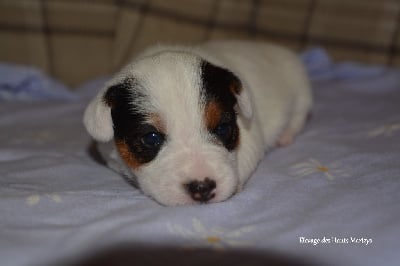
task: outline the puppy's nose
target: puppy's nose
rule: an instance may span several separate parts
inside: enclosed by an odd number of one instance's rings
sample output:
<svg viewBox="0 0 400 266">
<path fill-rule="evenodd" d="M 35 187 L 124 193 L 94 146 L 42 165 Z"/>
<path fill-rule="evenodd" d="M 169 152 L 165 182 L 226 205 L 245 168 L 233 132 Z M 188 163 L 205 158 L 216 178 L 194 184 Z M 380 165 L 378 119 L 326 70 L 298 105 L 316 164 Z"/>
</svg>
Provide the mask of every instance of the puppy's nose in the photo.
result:
<svg viewBox="0 0 400 266">
<path fill-rule="evenodd" d="M 186 190 L 190 193 L 191 197 L 195 200 L 203 203 L 208 201 L 214 197 L 216 193 L 213 193 L 213 191 L 216 187 L 216 183 L 215 181 L 205 177 L 204 181 L 192 181 L 189 183 L 185 185 Z"/>
</svg>

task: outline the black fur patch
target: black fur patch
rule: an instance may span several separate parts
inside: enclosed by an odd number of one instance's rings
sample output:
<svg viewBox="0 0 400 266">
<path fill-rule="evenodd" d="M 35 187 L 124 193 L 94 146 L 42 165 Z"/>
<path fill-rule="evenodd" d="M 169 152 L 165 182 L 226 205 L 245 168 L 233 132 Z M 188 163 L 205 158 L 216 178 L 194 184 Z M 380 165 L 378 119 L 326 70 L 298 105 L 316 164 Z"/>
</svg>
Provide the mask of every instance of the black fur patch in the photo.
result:
<svg viewBox="0 0 400 266">
<path fill-rule="evenodd" d="M 110 87 L 104 94 L 104 102 L 111 107 L 111 114 L 113 122 L 114 136 L 116 142 L 124 141 L 138 164 L 148 163 L 156 157 L 162 145 L 156 148 L 150 148 L 143 144 L 142 137 L 148 133 L 158 131 L 155 127 L 145 122 L 146 120 L 146 114 L 139 111 L 141 107 L 133 106 L 134 102 L 133 100 L 138 97 L 145 97 L 137 88 L 138 84 L 136 80 L 131 78 L 127 78 L 123 82 Z"/>
<path fill-rule="evenodd" d="M 218 138 L 227 150 L 231 151 L 235 149 L 239 142 L 239 129 L 236 120 L 237 116 L 234 108 L 237 102 L 235 94 L 240 93 L 241 87 L 241 82 L 233 73 L 226 69 L 214 65 L 204 60 L 201 65 L 202 77 L 201 75 L 202 85 L 202 92 L 205 96 L 207 102 L 214 101 L 217 103 L 222 111 L 222 114 L 219 122 L 215 128 L 209 128 L 209 131 Z M 223 137 L 216 134 L 218 126 L 224 124 L 229 124 L 231 133 Z"/>
</svg>

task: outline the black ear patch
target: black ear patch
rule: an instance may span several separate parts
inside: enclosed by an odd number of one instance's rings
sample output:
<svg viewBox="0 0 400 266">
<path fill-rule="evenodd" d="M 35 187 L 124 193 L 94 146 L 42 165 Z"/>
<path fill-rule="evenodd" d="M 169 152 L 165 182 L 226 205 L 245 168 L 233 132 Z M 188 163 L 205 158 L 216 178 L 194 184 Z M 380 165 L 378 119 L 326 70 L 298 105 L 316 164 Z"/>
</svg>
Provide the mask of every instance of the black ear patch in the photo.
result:
<svg viewBox="0 0 400 266">
<path fill-rule="evenodd" d="M 143 164 L 149 162 L 155 158 L 161 148 L 161 144 L 156 147 L 147 147 L 143 141 L 143 137 L 151 133 L 159 133 L 158 129 L 147 123 L 148 114 L 140 104 L 145 97 L 136 80 L 132 78 L 127 78 L 122 82 L 114 85 L 107 89 L 103 96 L 104 103 L 111 107 L 111 115 L 113 123 L 114 135 L 116 146 L 123 160 L 132 168 L 138 168 Z M 164 138 L 164 134 L 160 135 Z"/>
<path fill-rule="evenodd" d="M 107 89 L 108 90 L 104 93 L 103 98 L 104 103 L 110 107 L 112 107 L 114 102 L 115 102 L 118 93 L 125 89 L 125 85 L 123 83 L 119 83 L 119 84 L 114 85 Z"/>
<path fill-rule="evenodd" d="M 221 67 L 216 66 L 204 60 L 201 64 L 203 90 L 206 96 L 206 99 L 212 99 L 230 106 L 234 106 L 236 103 L 236 99 L 235 94 L 239 94 L 241 92 L 242 86 L 241 82 L 237 76 L 230 71 Z"/>
<path fill-rule="evenodd" d="M 137 83 L 134 78 L 126 78 L 125 80 L 112 86 L 107 89 L 103 96 L 103 100 L 108 106 L 113 107 L 117 102 L 122 103 L 127 101 L 129 97 L 135 97 L 135 91 L 137 92 L 134 88 Z"/>
<path fill-rule="evenodd" d="M 233 151 L 239 144 L 239 128 L 236 121 L 237 115 L 236 116 L 235 106 L 237 103 L 236 95 L 240 93 L 242 88 L 240 80 L 231 72 L 228 70 L 214 65 L 208 62 L 204 61 L 201 63 L 202 92 L 207 102 L 205 108 L 204 119 L 208 131 L 229 151 Z"/>
</svg>

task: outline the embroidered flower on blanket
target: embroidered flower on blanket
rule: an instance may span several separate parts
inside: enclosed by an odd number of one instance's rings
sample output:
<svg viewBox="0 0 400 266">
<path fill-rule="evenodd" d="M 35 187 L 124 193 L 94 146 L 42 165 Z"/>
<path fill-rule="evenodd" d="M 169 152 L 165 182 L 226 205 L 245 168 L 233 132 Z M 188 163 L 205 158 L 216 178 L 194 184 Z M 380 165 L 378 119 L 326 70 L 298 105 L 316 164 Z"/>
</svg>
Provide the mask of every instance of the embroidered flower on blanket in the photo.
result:
<svg viewBox="0 0 400 266">
<path fill-rule="evenodd" d="M 294 174 L 295 176 L 300 178 L 311 175 L 318 174 L 322 175 L 328 179 L 332 181 L 335 177 L 344 176 L 344 177 L 349 176 L 347 172 L 343 169 L 341 167 L 339 163 L 338 162 L 334 162 L 329 164 L 324 164 L 317 160 L 311 157 L 308 161 L 292 165 L 291 168 L 294 169 Z"/>
<path fill-rule="evenodd" d="M 381 126 L 369 131 L 368 133 L 368 137 L 379 137 L 377 136 L 391 137 L 396 132 L 400 130 L 400 123 L 389 123 L 382 126 Z"/>
<path fill-rule="evenodd" d="M 189 242 L 184 248 L 202 248 L 206 247 L 211 248 L 217 250 L 222 250 L 233 247 L 246 247 L 252 244 L 242 239 L 247 233 L 252 231 L 254 227 L 244 227 L 234 230 L 226 230 L 222 228 L 209 228 L 205 225 L 199 220 L 193 217 L 191 228 L 186 228 L 180 225 L 174 224 L 168 224 L 168 230 L 173 234 L 183 238 Z"/>
<path fill-rule="evenodd" d="M 41 199 L 41 196 L 42 195 L 36 194 L 35 194 L 28 196 L 26 199 L 26 204 L 30 206 L 33 206 L 39 203 Z M 54 202 L 59 203 L 62 201 L 60 196 L 57 194 L 44 194 L 43 196 L 45 196 L 52 200 Z"/>
</svg>

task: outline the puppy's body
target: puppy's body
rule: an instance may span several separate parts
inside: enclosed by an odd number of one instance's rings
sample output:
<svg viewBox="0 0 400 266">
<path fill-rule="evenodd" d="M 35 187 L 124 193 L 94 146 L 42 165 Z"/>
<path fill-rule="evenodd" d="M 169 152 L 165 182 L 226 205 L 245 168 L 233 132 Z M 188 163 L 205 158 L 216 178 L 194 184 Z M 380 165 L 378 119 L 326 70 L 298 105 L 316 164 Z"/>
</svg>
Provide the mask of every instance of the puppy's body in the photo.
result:
<svg viewBox="0 0 400 266">
<path fill-rule="evenodd" d="M 173 46 L 160 46 L 148 49 L 110 81 L 88 107 L 85 115 L 84 122 L 90 134 L 99 142 L 109 142 L 100 149 L 108 160 L 109 166 L 125 175 L 136 178 L 138 184 L 144 192 L 163 204 L 172 205 L 200 202 L 215 202 L 225 200 L 242 187 L 264 155 L 265 151 L 277 144 L 288 145 L 302 128 L 312 103 L 310 88 L 305 72 L 296 55 L 282 48 L 270 44 L 245 42 L 226 41 L 206 43 L 195 47 Z M 148 135 L 139 135 L 140 143 L 126 140 L 133 139 L 131 131 L 139 131 L 149 123 L 162 137 L 162 143 L 150 160 L 141 159 L 143 149 L 143 141 L 147 141 Z M 125 128 L 124 123 L 137 123 L 141 125 Z M 119 95 L 123 90 L 128 93 Z"/>
</svg>

